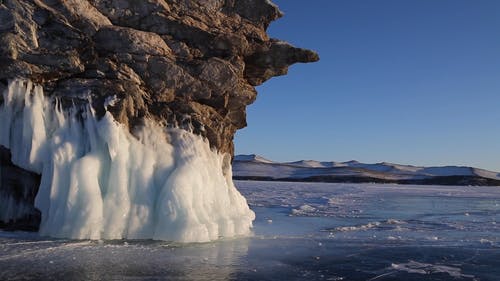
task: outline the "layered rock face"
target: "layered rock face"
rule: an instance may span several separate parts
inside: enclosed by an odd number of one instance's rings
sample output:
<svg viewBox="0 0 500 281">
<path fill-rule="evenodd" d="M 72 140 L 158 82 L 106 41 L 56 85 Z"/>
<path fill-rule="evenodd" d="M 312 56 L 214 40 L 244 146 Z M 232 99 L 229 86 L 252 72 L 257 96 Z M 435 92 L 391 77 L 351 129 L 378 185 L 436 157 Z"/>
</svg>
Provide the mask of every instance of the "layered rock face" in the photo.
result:
<svg viewBox="0 0 500 281">
<path fill-rule="evenodd" d="M 233 133 L 246 125 L 246 106 L 254 101 L 257 94 L 254 87 L 275 76 L 286 74 L 288 66 L 297 62 L 312 62 L 318 60 L 317 54 L 268 37 L 266 30 L 270 22 L 282 16 L 280 10 L 268 0 L 34 0 L 0 0 L 0 93 L 7 93 L 6 89 L 15 79 L 29 80 L 43 87 L 43 94 L 62 105 L 62 111 L 90 103 L 97 117 L 104 120 L 107 112 L 132 132 L 151 120 L 158 124 L 188 129 L 206 138 L 212 148 L 223 154 L 233 155 Z M 37 229 L 40 222 L 40 212 L 33 206 L 40 183 L 40 174 L 23 169 L 11 159 L 11 151 L 0 145 L 0 227 L 19 229 Z M 0 103 L 5 109 L 12 102 L 0 95 Z"/>
<path fill-rule="evenodd" d="M 38 187 L 40 183 L 40 175 L 20 168 L 11 162 L 11 152 L 0 145 L 0 228 L 19 230 L 25 230 L 32 231 L 38 229 L 40 221 L 40 211 L 35 208 L 34 203 L 35 197 L 38 191 Z"/>
<path fill-rule="evenodd" d="M 0 92 L 12 78 L 25 78 L 43 86 L 46 95 L 61 97 L 68 104 L 90 101 L 98 114 L 104 114 L 104 104 L 114 96 L 116 101 L 108 109 L 118 121 L 132 129 L 146 118 L 165 124 L 189 128 L 207 138 L 212 146 L 221 152 L 233 154 L 233 137 L 236 130 L 246 125 L 245 108 L 256 99 L 255 87 L 274 76 L 286 74 L 288 66 L 297 62 L 312 62 L 318 60 L 317 54 L 308 50 L 296 48 L 284 42 L 269 38 L 265 31 L 270 22 L 282 16 L 281 11 L 268 0 L 77 0 L 5 0 L 0 3 Z"/>
</svg>

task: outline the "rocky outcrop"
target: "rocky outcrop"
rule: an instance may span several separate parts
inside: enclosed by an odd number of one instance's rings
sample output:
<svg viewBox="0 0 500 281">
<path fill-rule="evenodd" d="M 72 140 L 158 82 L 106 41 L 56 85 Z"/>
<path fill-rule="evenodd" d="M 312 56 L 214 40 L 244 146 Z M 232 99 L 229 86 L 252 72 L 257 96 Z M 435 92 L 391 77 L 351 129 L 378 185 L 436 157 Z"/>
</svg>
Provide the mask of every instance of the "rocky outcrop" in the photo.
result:
<svg viewBox="0 0 500 281">
<path fill-rule="evenodd" d="M 279 40 L 269 38 L 265 31 L 271 21 L 283 16 L 278 8 L 267 0 L 13 0 L 0 0 L 0 93 L 4 92 L 9 82 L 17 78 L 28 79 L 42 86 L 45 94 L 58 99 L 63 107 L 71 107 L 76 103 L 91 104 L 98 117 L 102 117 L 106 109 L 132 132 L 148 118 L 160 123 L 190 129 L 208 139 L 212 148 L 232 156 L 234 132 L 246 125 L 246 106 L 253 102 L 257 94 L 254 87 L 274 76 L 285 74 L 289 65 L 298 62 L 311 62 L 319 59 L 313 51 L 296 48 Z M 37 230 L 42 214 L 33 206 L 40 184 L 40 175 L 20 168 L 11 161 L 11 151 L 0 145 L 0 228 Z M 0 94 L 0 106 L 9 104 Z"/>
<path fill-rule="evenodd" d="M 37 230 L 40 222 L 40 212 L 34 206 L 35 197 L 38 191 L 38 187 L 40 182 L 40 175 L 27 171 L 16 166 L 11 161 L 11 156 L 10 151 L 0 146 L 0 228 L 23 230 Z"/>
<path fill-rule="evenodd" d="M 255 87 L 274 76 L 286 74 L 288 66 L 297 62 L 312 62 L 318 60 L 317 54 L 308 50 L 296 48 L 284 42 L 267 37 L 266 30 L 270 22 L 282 16 L 280 10 L 268 0 L 151 0 L 144 1 L 126 0 L 0 0 L 0 90 L 5 87 L 9 78 L 27 78 L 43 86 L 46 94 L 60 97 L 64 101 L 90 101 L 98 114 L 103 114 L 105 101 L 116 95 L 116 101 L 108 109 L 119 122 L 127 125 L 132 129 L 146 118 L 169 124 L 188 127 L 207 138 L 212 146 L 222 152 L 233 153 L 233 137 L 235 132 L 246 125 L 245 108 L 256 99 Z"/>
</svg>

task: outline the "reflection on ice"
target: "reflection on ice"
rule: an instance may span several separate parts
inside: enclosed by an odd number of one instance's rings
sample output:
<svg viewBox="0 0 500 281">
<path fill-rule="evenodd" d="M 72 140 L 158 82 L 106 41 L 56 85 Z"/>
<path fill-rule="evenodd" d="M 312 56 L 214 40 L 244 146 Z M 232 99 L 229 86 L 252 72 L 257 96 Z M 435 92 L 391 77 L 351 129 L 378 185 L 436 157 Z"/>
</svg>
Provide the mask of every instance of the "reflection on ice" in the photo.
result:
<svg viewBox="0 0 500 281">
<path fill-rule="evenodd" d="M 0 231 L 0 280 L 12 278 L 55 280 L 293 280 L 404 280 L 408 281 L 433 280 L 497 280 L 500 275 L 500 247 L 498 221 L 500 217 L 500 189 L 493 187 L 470 188 L 465 187 L 416 186 L 338 184 L 313 184 L 240 181 L 236 183 L 256 213 L 253 237 L 199 244 L 180 244 L 150 241 L 118 240 L 110 242 L 51 240 Z M 303 210 L 305 214 L 292 214 L 294 210 Z"/>
<path fill-rule="evenodd" d="M 249 239 L 225 240 L 212 243 L 190 244 L 181 244 L 140 240 L 120 241 L 105 241 L 31 240 L 21 241 L 3 237 L 4 233 L 0 232 L 0 280 L 12 280 L 21 276 L 25 279 L 62 280 L 123 280 L 130 279 L 165 280 L 169 279 L 196 280 L 226 280 L 230 279 L 236 268 L 232 266 L 240 263 L 239 259 L 247 254 Z"/>
</svg>

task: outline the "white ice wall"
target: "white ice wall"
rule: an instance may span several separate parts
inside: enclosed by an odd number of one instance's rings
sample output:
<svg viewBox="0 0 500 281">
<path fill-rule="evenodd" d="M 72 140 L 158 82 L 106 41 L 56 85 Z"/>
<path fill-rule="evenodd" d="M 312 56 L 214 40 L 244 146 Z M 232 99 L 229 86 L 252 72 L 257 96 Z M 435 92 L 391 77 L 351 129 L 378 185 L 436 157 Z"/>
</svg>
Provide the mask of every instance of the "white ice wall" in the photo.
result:
<svg viewBox="0 0 500 281">
<path fill-rule="evenodd" d="M 229 157 L 217 153 L 210 149 L 208 142 L 200 137 L 184 130 L 162 127 L 150 121 L 133 135 L 124 126 L 115 121 L 109 112 L 98 121 L 91 107 L 62 110 L 57 102 L 44 96 L 42 88 L 27 81 L 16 80 L 9 83 L 8 89 L 3 93 L 4 102 L 0 109 L 0 144 L 11 150 L 13 163 L 25 169 L 42 174 L 42 180 L 35 204 L 42 214 L 40 234 L 54 237 L 84 239 L 153 239 L 186 242 L 202 242 L 216 239 L 249 234 L 254 217 L 245 200 L 232 183 Z"/>
</svg>

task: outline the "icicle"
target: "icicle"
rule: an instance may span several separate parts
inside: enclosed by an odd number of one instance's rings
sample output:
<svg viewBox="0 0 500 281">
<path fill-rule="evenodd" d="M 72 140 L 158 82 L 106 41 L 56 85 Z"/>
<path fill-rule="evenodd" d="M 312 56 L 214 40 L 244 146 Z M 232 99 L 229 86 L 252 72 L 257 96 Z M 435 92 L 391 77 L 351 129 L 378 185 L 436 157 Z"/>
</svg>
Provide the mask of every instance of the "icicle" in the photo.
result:
<svg viewBox="0 0 500 281">
<path fill-rule="evenodd" d="M 230 167 L 227 156 L 219 154 L 210 149 L 208 142 L 200 137 L 184 130 L 159 126 L 151 121 L 136 131 L 136 138 L 123 126 L 114 120 L 108 111 L 101 120 L 97 119 L 91 108 L 63 110 L 59 102 L 44 97 L 42 88 L 25 81 L 16 80 L 11 82 L 3 94 L 4 102 L 0 109 L 0 144 L 11 150 L 13 163 L 25 169 L 43 174 L 35 205 L 42 212 L 41 234 L 54 237 L 84 239 L 147 239 L 170 240 L 185 242 L 203 242 L 225 237 L 249 234 L 254 217 L 245 200 L 232 183 Z"/>
</svg>

